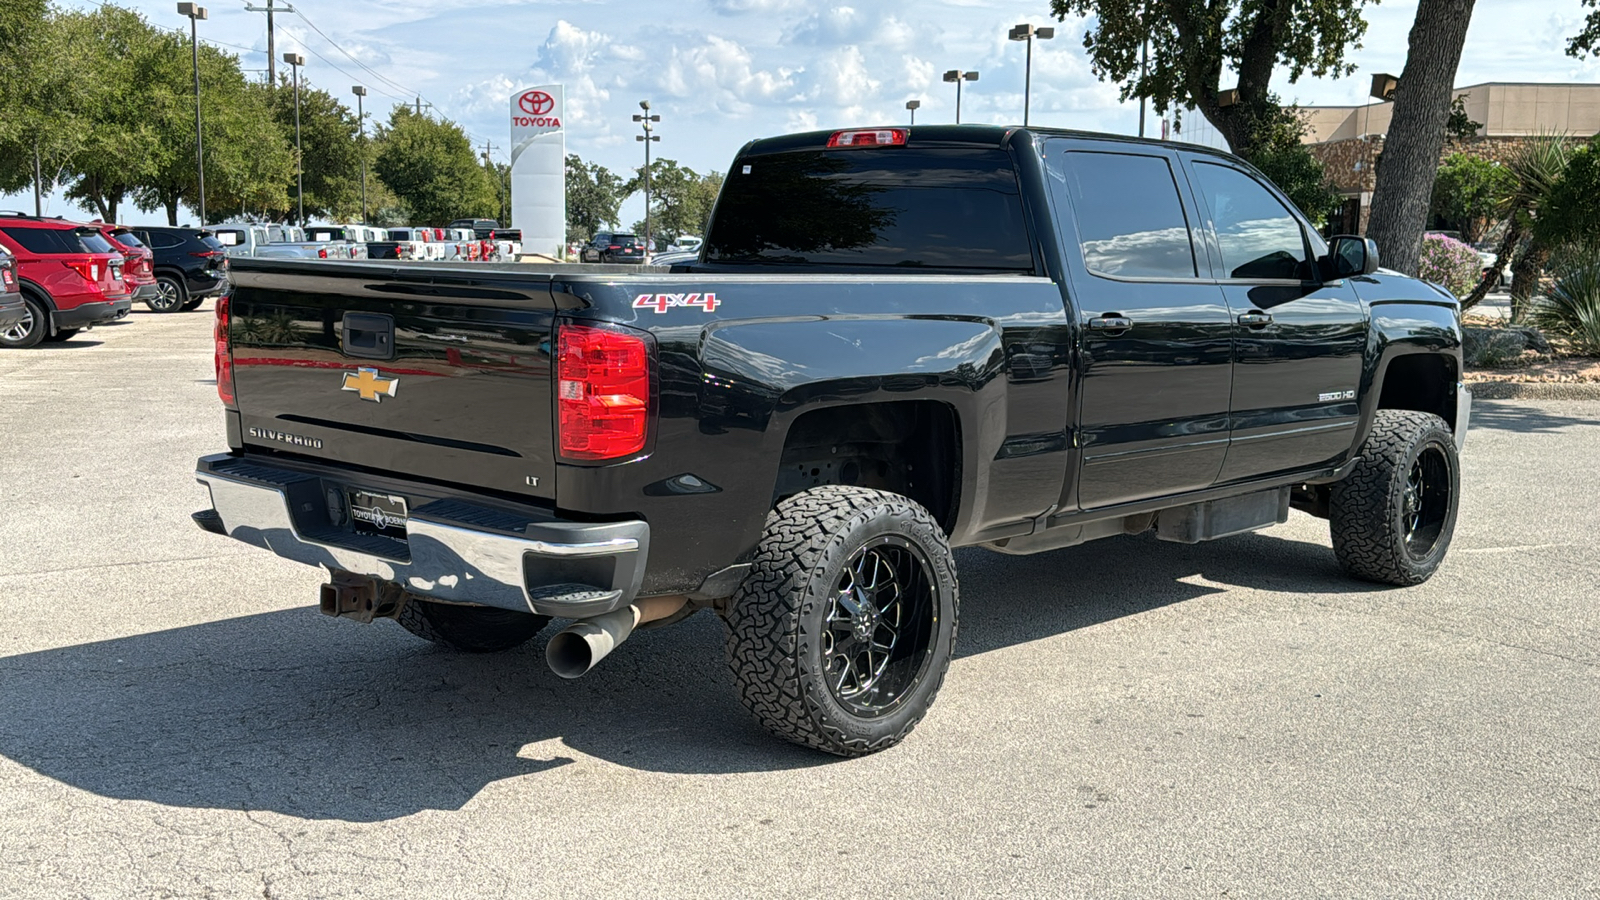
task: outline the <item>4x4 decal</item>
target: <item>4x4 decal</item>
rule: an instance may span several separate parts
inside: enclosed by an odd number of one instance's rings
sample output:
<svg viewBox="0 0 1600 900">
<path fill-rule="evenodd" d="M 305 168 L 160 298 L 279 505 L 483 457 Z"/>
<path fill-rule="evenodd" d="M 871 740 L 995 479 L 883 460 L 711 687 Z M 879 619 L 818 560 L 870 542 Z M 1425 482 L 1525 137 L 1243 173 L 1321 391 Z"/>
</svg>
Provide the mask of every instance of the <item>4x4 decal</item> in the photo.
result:
<svg viewBox="0 0 1600 900">
<path fill-rule="evenodd" d="M 700 307 L 706 313 L 713 312 L 717 307 L 719 301 L 714 293 L 698 293 L 676 294 L 658 293 L 660 294 L 640 294 L 634 299 L 633 308 L 653 308 L 656 313 L 664 313 L 674 307 Z"/>
</svg>

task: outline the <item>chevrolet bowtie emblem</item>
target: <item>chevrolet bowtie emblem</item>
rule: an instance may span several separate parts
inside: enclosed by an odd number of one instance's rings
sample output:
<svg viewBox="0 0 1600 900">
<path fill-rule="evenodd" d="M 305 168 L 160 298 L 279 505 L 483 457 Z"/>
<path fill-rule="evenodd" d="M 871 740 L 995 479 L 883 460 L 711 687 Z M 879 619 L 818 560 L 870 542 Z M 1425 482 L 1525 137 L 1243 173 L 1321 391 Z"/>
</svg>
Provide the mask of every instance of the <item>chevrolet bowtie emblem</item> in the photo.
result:
<svg viewBox="0 0 1600 900">
<path fill-rule="evenodd" d="M 381 376 L 376 368 L 362 367 L 356 372 L 343 372 L 342 390 L 357 392 L 362 399 L 381 403 L 382 394 L 394 398 L 399 378 Z"/>
</svg>

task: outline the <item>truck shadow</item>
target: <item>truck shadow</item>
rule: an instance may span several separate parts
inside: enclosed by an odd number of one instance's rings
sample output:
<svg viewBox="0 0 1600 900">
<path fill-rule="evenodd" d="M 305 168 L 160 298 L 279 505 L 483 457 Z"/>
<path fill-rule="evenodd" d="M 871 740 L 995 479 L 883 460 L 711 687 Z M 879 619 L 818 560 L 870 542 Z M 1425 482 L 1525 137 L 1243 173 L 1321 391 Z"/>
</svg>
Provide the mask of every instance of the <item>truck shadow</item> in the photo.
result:
<svg viewBox="0 0 1600 900">
<path fill-rule="evenodd" d="M 1564 415 L 1554 412 L 1550 403 L 1539 406 L 1531 406 L 1508 400 L 1484 400 L 1475 402 L 1471 413 L 1470 430 L 1487 429 L 1524 433 L 1549 433 L 1575 426 L 1600 426 L 1600 419 Z"/>
<path fill-rule="evenodd" d="M 572 751 L 644 771 L 691 774 L 781 770 L 826 764 L 836 760 L 772 739 L 752 723 L 734 695 L 722 659 L 723 628 L 714 616 L 704 613 L 672 628 L 640 633 L 583 680 L 564 682 L 546 670 L 542 656 L 545 636 L 513 652 L 487 656 L 453 655 L 419 642 L 389 621 L 366 627 L 326 619 L 312 609 L 293 609 L 0 658 L 0 755 L 55 780 L 102 796 L 186 807 L 263 810 L 312 819 L 378 822 L 427 810 L 458 810 L 496 781 L 586 765 Z M 1310 590 L 1346 588 L 1326 547 L 1252 536 L 1208 548 L 1190 548 L 1129 537 L 1017 560 L 975 549 L 960 552 L 964 588 L 960 654 L 985 653 L 1219 592 L 1221 588 L 1182 581 L 1200 573 L 1208 581 Z"/>
</svg>

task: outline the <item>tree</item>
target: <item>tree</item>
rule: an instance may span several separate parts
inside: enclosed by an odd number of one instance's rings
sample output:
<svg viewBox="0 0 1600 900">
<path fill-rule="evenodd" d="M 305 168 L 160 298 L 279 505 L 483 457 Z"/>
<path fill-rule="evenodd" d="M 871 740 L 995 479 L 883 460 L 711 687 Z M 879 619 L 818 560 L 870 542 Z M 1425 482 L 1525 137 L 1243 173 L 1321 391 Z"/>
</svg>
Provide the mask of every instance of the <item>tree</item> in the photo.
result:
<svg viewBox="0 0 1600 900">
<path fill-rule="evenodd" d="M 1600 0 L 1581 0 L 1581 5 L 1595 10 L 1587 15 L 1583 28 L 1579 33 L 1570 39 L 1566 51 L 1568 55 L 1578 59 L 1600 52 Z"/>
<path fill-rule="evenodd" d="M 1234 151 L 1247 157 L 1263 128 L 1270 130 L 1279 109 L 1269 84 L 1276 66 L 1286 67 L 1291 84 L 1308 72 L 1316 77 L 1349 75 L 1355 67 L 1345 61 L 1346 48 L 1358 48 L 1367 26 L 1360 13 L 1367 0 L 1139 0 L 1051 0 L 1051 13 L 1062 21 L 1069 15 L 1092 15 L 1084 41 L 1094 73 L 1121 86 L 1121 99 L 1148 98 L 1160 114 L 1174 108 L 1195 108 L 1216 127 Z M 1238 73 L 1235 101 L 1224 107 L 1220 94 L 1225 73 Z M 1141 66 L 1141 54 L 1148 40 L 1148 63 Z"/>
<path fill-rule="evenodd" d="M 1596 136 L 1572 152 L 1560 176 L 1551 186 L 1535 226 L 1535 236 L 1553 246 L 1580 244 L 1595 245 L 1600 239 L 1600 136 Z"/>
<path fill-rule="evenodd" d="M 1515 188 L 1516 180 L 1508 168 L 1493 161 L 1463 153 L 1453 153 L 1439 167 L 1435 180 L 1429 210 L 1430 217 L 1443 222 L 1447 228 L 1459 231 L 1466 243 L 1474 243 L 1480 239 L 1501 208 L 1503 201 Z"/>
<path fill-rule="evenodd" d="M 58 26 L 58 17 L 36 0 L 0 0 L 0 191 L 15 191 L 36 183 L 35 170 L 40 171 L 38 190 L 50 192 L 64 176 L 64 160 L 89 133 L 81 111 L 90 105 L 91 80 L 81 77 L 92 58 L 95 49 L 70 40 Z"/>
<path fill-rule="evenodd" d="M 1384 265 L 1407 274 L 1415 274 L 1419 263 L 1420 245 L 1451 104 L 1451 92 L 1475 0 L 1420 0 L 1410 34 L 1407 59 L 1395 94 L 1392 120 L 1384 144 L 1383 161 L 1377 172 L 1368 234 L 1378 245 Z"/>
<path fill-rule="evenodd" d="M 375 171 L 384 184 L 398 196 L 420 223 L 444 224 L 457 218 L 491 218 L 499 208 L 494 187 L 487 173 L 479 164 L 469 140 L 459 126 L 447 120 L 436 120 L 416 113 L 409 107 L 402 104 L 393 108 L 387 125 L 378 125 Z"/>
<path fill-rule="evenodd" d="M 307 218 L 354 219 L 360 215 L 360 175 L 361 153 L 358 124 L 354 113 L 327 91 L 308 86 L 302 82 L 299 94 L 300 136 L 303 160 L 304 206 Z M 291 80 L 285 76 L 276 90 L 270 93 L 272 115 L 288 146 L 293 148 L 295 135 L 295 91 Z M 297 183 L 292 166 L 285 186 L 293 202 Z M 298 201 L 292 205 L 298 210 Z"/>
<path fill-rule="evenodd" d="M 1566 170 L 1571 152 L 1566 138 L 1556 134 L 1540 134 L 1524 140 L 1507 162 L 1506 166 L 1513 179 L 1512 187 L 1502 200 L 1498 215 L 1508 223 L 1497 252 L 1497 261 L 1484 275 L 1478 286 L 1462 303 L 1462 309 L 1468 309 L 1480 302 L 1498 283 L 1506 266 L 1510 262 Z M 1529 279 L 1518 277 L 1513 268 L 1513 287 L 1520 292 L 1530 289 Z M 1513 313 L 1519 312 L 1514 296 Z M 1518 261 L 1528 256 L 1525 248 Z"/>
<path fill-rule="evenodd" d="M 650 185 L 651 189 L 650 206 L 652 238 L 673 242 L 684 234 L 703 234 L 723 176 L 719 173 L 702 176 L 670 159 L 652 160 Z M 645 189 L 642 166 L 623 188 L 626 196 Z M 642 223 L 636 223 L 635 230 L 641 229 Z"/>
<path fill-rule="evenodd" d="M 1476 136 L 1483 123 L 1472 120 L 1466 110 L 1465 102 L 1471 94 L 1464 93 L 1455 97 L 1451 103 L 1446 128 L 1449 137 L 1456 140 L 1466 140 Z"/>
<path fill-rule="evenodd" d="M 1301 140 L 1306 125 L 1297 109 L 1280 107 L 1275 117 L 1260 131 L 1248 157 L 1250 162 L 1277 185 L 1319 227 L 1340 205 L 1339 195 L 1329 186 L 1324 166 L 1310 151 Z"/>
<path fill-rule="evenodd" d="M 567 213 L 567 241 L 572 242 L 586 242 L 603 227 L 616 224 L 620 206 L 626 195 L 622 178 L 601 165 L 585 163 L 576 153 L 566 156 L 565 174 Z"/>
</svg>

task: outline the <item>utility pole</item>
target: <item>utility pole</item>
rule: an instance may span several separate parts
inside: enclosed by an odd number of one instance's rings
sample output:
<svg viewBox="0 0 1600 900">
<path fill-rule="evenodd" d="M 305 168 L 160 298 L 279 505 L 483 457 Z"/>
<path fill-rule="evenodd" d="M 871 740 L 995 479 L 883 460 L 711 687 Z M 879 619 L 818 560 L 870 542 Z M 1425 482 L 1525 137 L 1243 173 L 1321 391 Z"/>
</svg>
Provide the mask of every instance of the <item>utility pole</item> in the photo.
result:
<svg viewBox="0 0 1600 900">
<path fill-rule="evenodd" d="M 489 173 L 494 179 L 500 204 L 500 221 L 502 225 L 506 225 L 506 202 L 504 194 L 504 186 L 501 178 L 492 160 L 492 153 L 495 148 L 491 141 L 486 140 L 483 155 L 485 166 Z"/>
<path fill-rule="evenodd" d="M 416 113 L 419 117 L 423 115 L 423 107 L 426 106 L 431 111 L 433 108 L 433 104 L 429 103 L 425 103 L 419 96 L 416 99 Z"/>
<path fill-rule="evenodd" d="M 660 137 L 652 134 L 652 123 L 660 121 L 660 116 L 650 114 L 650 101 L 640 101 L 640 106 L 644 113 L 633 115 L 633 121 L 642 123 L 644 134 L 636 137 L 636 141 L 645 142 L 645 163 L 644 174 L 645 196 L 645 240 L 644 261 L 648 264 L 653 252 L 653 246 L 651 240 L 651 214 L 650 210 L 651 198 L 651 142 L 659 142 Z"/>
<path fill-rule="evenodd" d="M 362 174 L 361 187 L 362 209 L 362 224 L 368 224 L 368 211 L 366 187 L 367 181 L 367 147 L 364 128 L 364 116 L 363 101 L 368 92 L 364 86 L 352 86 L 352 92 L 356 95 L 358 102 L 358 125 L 360 129 L 360 143 L 362 162 L 361 166 Z"/>
<path fill-rule="evenodd" d="M 295 12 L 295 8 L 291 5 L 286 4 L 274 6 L 274 0 L 265 0 L 266 6 L 258 6 L 246 4 L 246 11 L 267 13 L 267 34 L 268 78 L 270 84 L 276 85 L 276 65 L 274 15 L 275 11 Z"/>
<path fill-rule="evenodd" d="M 297 187 L 298 220 L 301 227 L 306 224 L 303 199 L 303 162 L 300 117 L 300 80 L 298 74 L 298 68 L 306 63 L 303 55 L 287 52 L 282 59 L 291 65 L 294 84 L 295 122 L 295 135 Z"/>
<path fill-rule="evenodd" d="M 41 193 L 42 173 L 37 135 L 33 143 L 34 192 L 35 206 L 35 218 L 42 218 L 42 204 Z"/>
<path fill-rule="evenodd" d="M 194 79 L 196 155 L 197 163 L 198 209 L 200 224 L 202 228 L 206 225 L 206 204 L 203 159 L 202 122 L 201 115 L 201 86 L 198 68 L 198 49 L 197 26 L 199 20 L 208 19 L 207 9 L 192 2 L 177 3 L 178 13 L 191 19 L 191 37 Z"/>
</svg>

